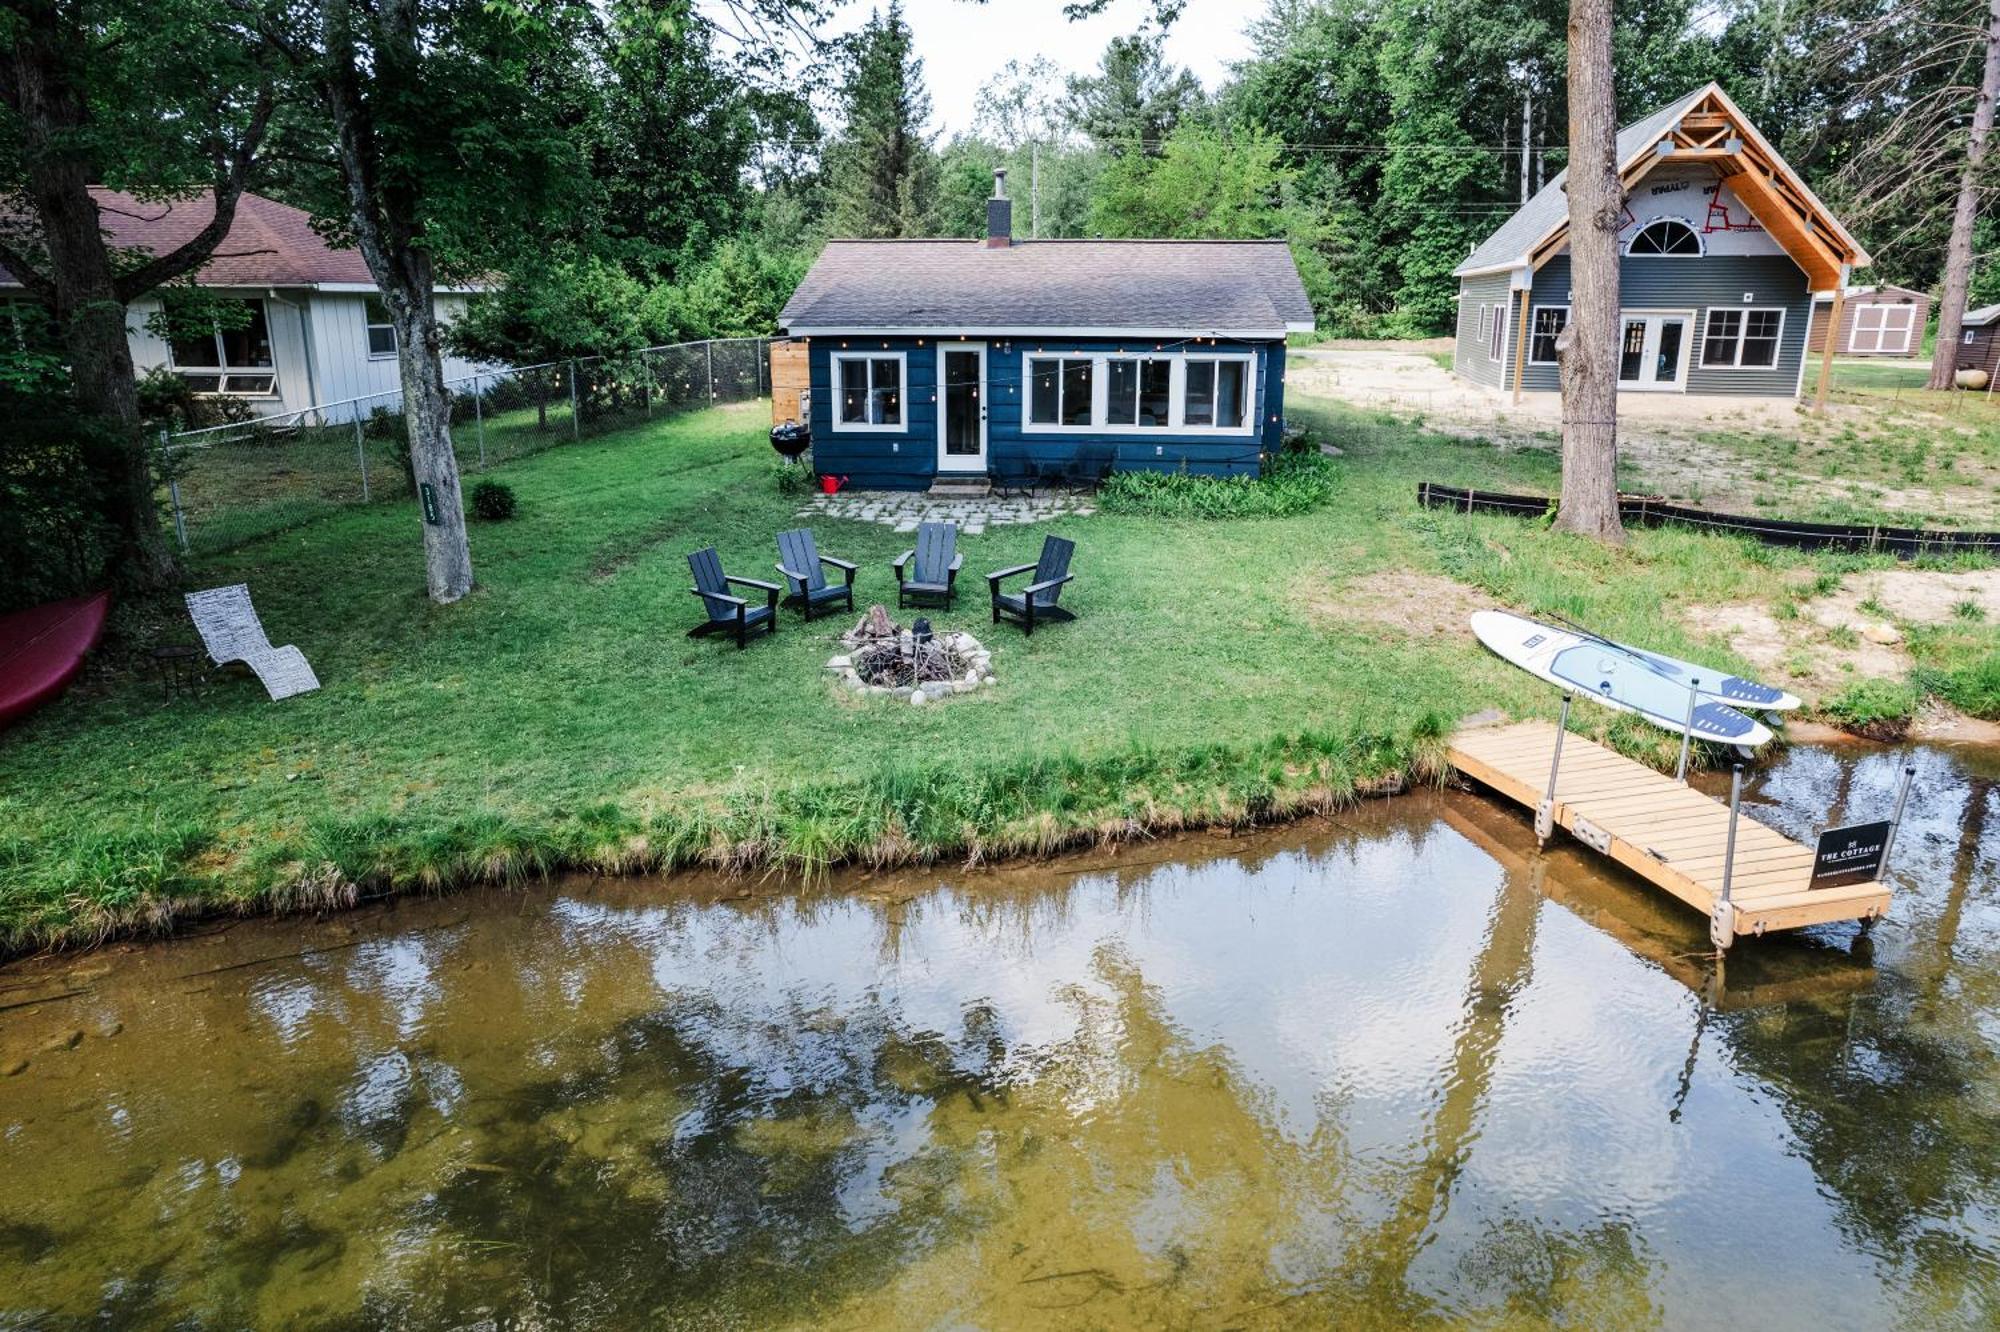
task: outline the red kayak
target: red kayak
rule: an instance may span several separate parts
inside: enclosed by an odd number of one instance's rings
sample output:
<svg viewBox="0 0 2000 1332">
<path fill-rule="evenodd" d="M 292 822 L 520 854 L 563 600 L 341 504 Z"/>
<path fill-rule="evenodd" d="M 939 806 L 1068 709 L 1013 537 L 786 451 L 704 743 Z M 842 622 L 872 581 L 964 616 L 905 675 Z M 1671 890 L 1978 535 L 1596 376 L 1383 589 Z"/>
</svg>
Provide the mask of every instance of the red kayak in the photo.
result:
<svg viewBox="0 0 2000 1332">
<path fill-rule="evenodd" d="M 99 640 L 108 612 L 111 594 L 107 591 L 0 616 L 0 727 L 12 723 L 57 696 L 80 671 L 84 657 Z"/>
</svg>

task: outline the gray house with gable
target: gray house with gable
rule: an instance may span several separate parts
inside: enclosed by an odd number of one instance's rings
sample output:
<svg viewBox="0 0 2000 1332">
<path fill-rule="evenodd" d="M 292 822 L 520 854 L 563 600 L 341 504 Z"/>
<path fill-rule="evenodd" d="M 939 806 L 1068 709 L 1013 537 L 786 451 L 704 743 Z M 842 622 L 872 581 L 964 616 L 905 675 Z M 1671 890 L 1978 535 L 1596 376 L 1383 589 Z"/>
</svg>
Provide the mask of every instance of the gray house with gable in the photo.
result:
<svg viewBox="0 0 2000 1332">
<path fill-rule="evenodd" d="M 1802 391 L 1815 295 L 1834 302 L 1869 256 L 1716 84 L 1709 84 L 1620 131 L 1615 151 L 1626 193 L 1620 236 L 1620 391 L 1795 397 Z M 1454 372 L 1473 382 L 1510 393 L 1560 391 L 1557 339 L 1568 323 L 1571 301 L 1565 175 L 1558 175 L 1459 264 Z"/>
</svg>

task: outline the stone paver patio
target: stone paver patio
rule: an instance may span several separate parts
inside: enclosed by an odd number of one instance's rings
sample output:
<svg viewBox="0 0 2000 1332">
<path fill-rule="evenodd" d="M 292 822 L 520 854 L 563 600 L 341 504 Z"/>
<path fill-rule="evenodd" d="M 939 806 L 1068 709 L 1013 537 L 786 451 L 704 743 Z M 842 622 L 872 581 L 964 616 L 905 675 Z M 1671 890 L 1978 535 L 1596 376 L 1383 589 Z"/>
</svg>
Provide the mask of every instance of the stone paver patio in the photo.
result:
<svg viewBox="0 0 2000 1332">
<path fill-rule="evenodd" d="M 982 533 L 988 525 L 1037 524 L 1065 516 L 1088 516 L 1096 511 L 1093 497 L 1085 495 L 1036 494 L 969 498 L 940 498 L 921 492 L 891 491 L 845 491 L 836 495 L 816 494 L 796 513 L 801 519 L 836 518 L 884 524 L 899 532 L 913 532 L 921 522 L 952 522 L 967 536 Z"/>
</svg>

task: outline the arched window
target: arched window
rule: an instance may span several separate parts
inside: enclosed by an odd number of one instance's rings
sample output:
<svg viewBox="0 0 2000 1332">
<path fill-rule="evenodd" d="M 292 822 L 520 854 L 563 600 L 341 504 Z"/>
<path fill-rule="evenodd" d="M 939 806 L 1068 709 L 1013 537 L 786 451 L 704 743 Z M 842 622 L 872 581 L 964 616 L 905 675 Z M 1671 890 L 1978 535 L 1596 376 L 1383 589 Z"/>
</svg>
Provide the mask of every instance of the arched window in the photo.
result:
<svg viewBox="0 0 2000 1332">
<path fill-rule="evenodd" d="M 1698 256 L 1703 252 L 1700 239 L 1691 226 L 1675 219 L 1661 219 L 1648 224 L 1635 234 L 1628 246 L 1627 254 L 1637 255 Z"/>
</svg>

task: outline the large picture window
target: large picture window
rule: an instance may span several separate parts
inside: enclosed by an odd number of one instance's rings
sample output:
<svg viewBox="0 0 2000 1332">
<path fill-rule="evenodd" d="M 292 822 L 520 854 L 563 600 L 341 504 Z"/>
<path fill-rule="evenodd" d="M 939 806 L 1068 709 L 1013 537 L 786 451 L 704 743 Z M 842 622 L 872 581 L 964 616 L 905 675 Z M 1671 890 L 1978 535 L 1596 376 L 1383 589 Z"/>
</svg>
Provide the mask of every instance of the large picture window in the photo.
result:
<svg viewBox="0 0 2000 1332">
<path fill-rule="evenodd" d="M 1087 355 L 1069 352 L 1024 357 L 1025 405 L 1022 428 L 1029 433 L 1087 432 L 1113 434 L 1140 434 L 1158 431 L 1247 435 L 1255 430 L 1255 361 L 1251 354 L 1223 353 L 1181 356 L 1119 354 Z"/>
<path fill-rule="evenodd" d="M 1776 366 L 1785 313 L 1782 309 L 1718 309 L 1708 311 L 1702 346 L 1702 366 L 1721 368 L 1768 368 Z"/>
<path fill-rule="evenodd" d="M 1530 362 L 1536 364 L 1558 364 L 1556 340 L 1566 327 L 1570 316 L 1570 306 L 1542 306 L 1534 308 L 1531 317 Z"/>
<path fill-rule="evenodd" d="M 1184 425 L 1236 430 L 1244 424 L 1244 397 L 1247 363 L 1240 360 L 1200 359 L 1189 358 L 1186 367 L 1186 388 L 1184 398 Z"/>
<path fill-rule="evenodd" d="M 1029 358 L 1030 394 L 1030 424 L 1051 426 L 1091 426 L 1093 418 L 1093 361 L 1089 358 Z"/>
<path fill-rule="evenodd" d="M 395 328 L 384 304 L 377 295 L 365 297 L 366 348 L 369 359 L 382 359 L 394 357 L 398 352 Z"/>
<path fill-rule="evenodd" d="M 905 355 L 900 353 L 885 355 L 861 356 L 835 356 L 834 361 L 836 407 L 834 429 L 842 431 L 903 431 L 904 426 Z"/>
<path fill-rule="evenodd" d="M 1107 424 L 1156 428 L 1170 425 L 1172 362 L 1161 358 L 1129 359 L 1114 358 L 1107 361 Z"/>
<path fill-rule="evenodd" d="M 195 393 L 242 396 L 273 396 L 276 391 L 275 368 L 264 300 L 248 298 L 240 303 L 246 308 L 243 318 L 229 320 L 231 327 L 217 326 L 206 332 L 175 337 L 169 343 L 170 365 Z"/>
</svg>

